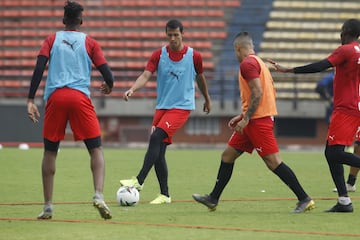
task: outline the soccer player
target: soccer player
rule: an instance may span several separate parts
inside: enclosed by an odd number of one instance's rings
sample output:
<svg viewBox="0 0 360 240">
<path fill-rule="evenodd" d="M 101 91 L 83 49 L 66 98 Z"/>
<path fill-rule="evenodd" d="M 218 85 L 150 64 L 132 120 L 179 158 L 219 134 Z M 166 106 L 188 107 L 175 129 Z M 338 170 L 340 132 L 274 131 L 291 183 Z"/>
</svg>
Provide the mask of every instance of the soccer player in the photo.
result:
<svg viewBox="0 0 360 240">
<path fill-rule="evenodd" d="M 275 174 L 291 189 L 298 199 L 294 213 L 301 213 L 315 208 L 315 203 L 303 189 L 294 173 L 282 160 L 279 154 L 278 146 L 273 132 L 274 116 L 277 115 L 276 100 L 276 95 L 271 74 L 264 62 L 255 54 L 252 37 L 246 32 L 240 32 L 235 38 L 233 43 L 234 51 L 240 64 L 239 79 L 239 86 L 242 103 L 242 113 L 232 118 L 227 125 L 234 131 L 228 142 L 228 145 L 223 152 L 221 156 L 221 160 L 216 182 L 211 193 L 207 195 L 193 194 L 193 198 L 198 202 L 206 206 L 212 211 L 216 210 L 221 195 L 232 175 L 235 160 L 245 152 L 251 153 L 255 149 L 269 169 Z"/>
<path fill-rule="evenodd" d="M 203 107 L 204 112 L 209 113 L 211 109 L 211 100 L 208 92 L 206 80 L 203 71 L 203 66 L 201 54 L 197 51 L 183 43 L 183 24 L 179 21 L 174 19 L 167 22 L 165 28 L 168 44 L 154 51 L 147 63 L 144 71 L 136 80 L 130 89 L 124 93 L 124 100 L 128 101 L 129 97 L 136 91 L 142 88 L 150 78 L 155 71 L 157 71 L 157 99 L 156 108 L 152 124 L 152 130 L 147 151 L 144 158 L 143 165 L 137 176 L 130 179 L 120 180 L 120 184 L 124 186 L 135 186 L 138 190 L 142 190 L 144 182 L 153 165 L 154 167 L 160 187 L 160 194 L 150 204 L 162 204 L 171 202 L 168 187 L 168 170 L 165 158 L 166 146 L 172 143 L 172 138 L 176 131 L 184 125 L 189 117 L 191 111 L 195 109 L 195 87 L 194 80 L 196 80 L 198 86 L 205 100 Z"/>
<path fill-rule="evenodd" d="M 334 91 L 333 110 L 327 135 L 327 139 L 325 151 L 325 155 L 328 163 L 332 178 L 338 191 L 338 201 L 333 207 L 327 210 L 327 212 L 353 212 L 353 206 L 347 191 L 344 176 L 344 171 L 343 164 L 349 165 L 358 168 L 360 167 L 360 157 L 345 151 L 345 146 L 350 146 L 353 142 L 356 134 L 360 125 L 360 95 L 359 91 L 360 81 L 360 46 L 358 40 L 360 33 L 360 21 L 356 19 L 348 19 L 343 23 L 340 36 L 342 45 L 335 50 L 326 58 L 320 61 L 299 67 L 291 68 L 285 67 L 278 64 L 272 60 L 268 61 L 274 65 L 276 71 L 282 72 L 303 73 L 311 73 L 320 72 L 332 67 L 335 68 L 334 85 L 333 89 Z"/>
<path fill-rule="evenodd" d="M 328 101 L 329 105 L 327 106 L 326 117 L 327 122 L 330 122 L 330 117 L 332 113 L 333 109 L 333 86 L 334 72 L 331 72 L 322 79 L 317 83 L 315 91 L 321 96 L 321 98 Z M 351 165 L 350 169 L 346 183 L 346 188 L 348 192 L 355 192 L 356 190 L 356 184 L 355 186 L 357 175 L 360 169 L 352 166 Z M 354 154 L 360 156 L 360 134 L 358 131 L 355 137 L 355 141 L 353 147 Z M 333 188 L 333 192 L 337 192 L 337 188 Z"/>
<path fill-rule="evenodd" d="M 28 116 L 34 123 L 38 122 L 40 115 L 34 100 L 35 95 L 43 75 L 46 64 L 49 60 L 47 81 L 45 86 L 44 97 L 46 104 L 43 130 L 44 152 L 42 163 L 42 176 L 44 196 L 44 205 L 43 210 L 37 219 L 51 219 L 53 215 L 53 207 L 52 200 L 56 158 L 58 152 L 60 141 L 64 139 L 66 126 L 69 121 L 75 140 L 83 140 L 89 153 L 95 193 L 93 199 L 93 204 L 103 219 L 111 219 L 111 213 L 103 198 L 104 172 L 105 171 L 100 128 L 94 107 L 91 101 L 89 90 L 92 66 L 93 63 L 101 73 L 105 81 L 100 88 L 101 93 L 111 94 L 114 78 L 98 42 L 79 30 L 82 20 L 83 6 L 75 2 L 67 1 L 64 7 L 64 14 L 63 21 L 65 29 L 48 36 L 42 45 L 38 55 L 36 64 L 31 81 L 27 103 Z"/>
</svg>

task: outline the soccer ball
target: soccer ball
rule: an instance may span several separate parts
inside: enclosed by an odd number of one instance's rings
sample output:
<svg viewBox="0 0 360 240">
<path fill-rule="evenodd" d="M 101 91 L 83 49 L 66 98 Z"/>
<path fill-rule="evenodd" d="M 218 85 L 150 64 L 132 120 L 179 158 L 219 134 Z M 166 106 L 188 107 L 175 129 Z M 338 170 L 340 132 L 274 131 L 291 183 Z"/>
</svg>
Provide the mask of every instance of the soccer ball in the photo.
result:
<svg viewBox="0 0 360 240">
<path fill-rule="evenodd" d="M 138 190 L 134 187 L 125 186 L 121 186 L 116 193 L 116 197 L 117 203 L 121 206 L 134 206 L 138 204 L 140 196 Z"/>
</svg>

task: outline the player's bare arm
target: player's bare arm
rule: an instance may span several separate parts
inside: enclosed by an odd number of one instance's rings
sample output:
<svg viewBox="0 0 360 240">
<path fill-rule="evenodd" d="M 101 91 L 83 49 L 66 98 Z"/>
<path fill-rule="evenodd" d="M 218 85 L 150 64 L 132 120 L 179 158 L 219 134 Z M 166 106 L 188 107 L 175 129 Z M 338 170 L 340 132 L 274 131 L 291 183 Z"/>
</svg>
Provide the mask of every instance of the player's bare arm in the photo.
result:
<svg viewBox="0 0 360 240">
<path fill-rule="evenodd" d="M 197 85 L 200 91 L 204 97 L 205 98 L 205 102 L 203 106 L 203 111 L 208 114 L 210 113 L 211 109 L 211 99 L 209 94 L 208 91 L 206 80 L 204 74 L 198 74 L 196 77 L 196 79 Z"/>
<path fill-rule="evenodd" d="M 145 70 L 136 80 L 132 87 L 124 93 L 123 98 L 126 101 L 128 101 L 130 96 L 136 91 L 144 87 L 147 82 L 150 78 L 152 74 L 150 71 Z"/>
<path fill-rule="evenodd" d="M 253 115 L 257 109 L 259 105 L 261 97 L 262 97 L 262 90 L 261 85 L 260 78 L 254 78 L 248 82 L 251 92 L 248 109 L 247 110 L 244 114 L 242 119 L 236 124 L 235 129 L 237 132 L 242 133 L 243 129 L 246 127 L 250 120 Z"/>
</svg>

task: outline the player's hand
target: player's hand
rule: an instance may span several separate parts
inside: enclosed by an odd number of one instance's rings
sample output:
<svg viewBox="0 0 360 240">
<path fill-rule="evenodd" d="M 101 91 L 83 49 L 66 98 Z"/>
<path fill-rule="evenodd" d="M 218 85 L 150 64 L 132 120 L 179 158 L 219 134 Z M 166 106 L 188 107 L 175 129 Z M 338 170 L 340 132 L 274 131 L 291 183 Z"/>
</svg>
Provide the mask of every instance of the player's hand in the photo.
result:
<svg viewBox="0 0 360 240">
<path fill-rule="evenodd" d="M 105 82 L 103 83 L 102 84 L 100 88 L 101 93 L 106 94 L 110 94 L 112 92 L 112 88 L 110 88 Z"/>
<path fill-rule="evenodd" d="M 28 116 L 33 123 L 37 123 L 39 121 L 38 119 L 40 118 L 40 114 L 37 107 L 34 103 L 33 100 L 28 100 L 27 104 L 27 108 Z"/>
<path fill-rule="evenodd" d="M 128 101 L 130 96 L 132 95 L 134 91 L 131 89 L 128 90 L 124 93 L 123 98 L 125 101 Z"/>
<path fill-rule="evenodd" d="M 243 114 L 239 114 L 241 115 L 238 115 L 234 117 L 228 122 L 228 126 L 231 130 L 235 130 L 236 124 L 243 118 Z"/>
<path fill-rule="evenodd" d="M 290 68 L 285 67 L 280 65 L 271 59 L 267 59 L 267 63 L 268 61 L 271 65 L 272 63 L 272 65 L 276 71 L 285 73 L 287 72 L 291 72 L 292 69 Z"/>
<path fill-rule="evenodd" d="M 243 132 L 243 129 L 248 125 L 249 121 L 250 120 L 246 118 L 242 118 L 241 120 L 237 122 L 234 128 L 234 130 L 240 134 L 244 133 Z"/>
<path fill-rule="evenodd" d="M 244 128 L 248 125 L 249 121 L 249 119 L 245 117 L 244 118 L 244 113 L 241 114 L 234 117 L 229 121 L 228 126 L 230 129 L 239 133 L 242 134 Z"/>
<path fill-rule="evenodd" d="M 203 106 L 203 112 L 206 112 L 204 113 L 209 114 L 211 110 L 211 101 L 209 100 L 210 101 L 205 101 L 204 105 Z"/>
</svg>

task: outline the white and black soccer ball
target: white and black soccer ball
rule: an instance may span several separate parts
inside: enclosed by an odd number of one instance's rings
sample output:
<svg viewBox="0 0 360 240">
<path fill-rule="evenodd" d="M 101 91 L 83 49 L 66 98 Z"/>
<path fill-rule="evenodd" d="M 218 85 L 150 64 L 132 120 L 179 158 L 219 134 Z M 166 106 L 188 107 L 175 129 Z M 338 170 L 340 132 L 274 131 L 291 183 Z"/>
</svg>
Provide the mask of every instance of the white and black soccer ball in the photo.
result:
<svg viewBox="0 0 360 240">
<path fill-rule="evenodd" d="M 134 187 L 125 186 L 121 186 L 116 193 L 116 197 L 117 203 L 121 206 L 134 206 L 138 204 L 140 198 L 139 191 Z"/>
</svg>

